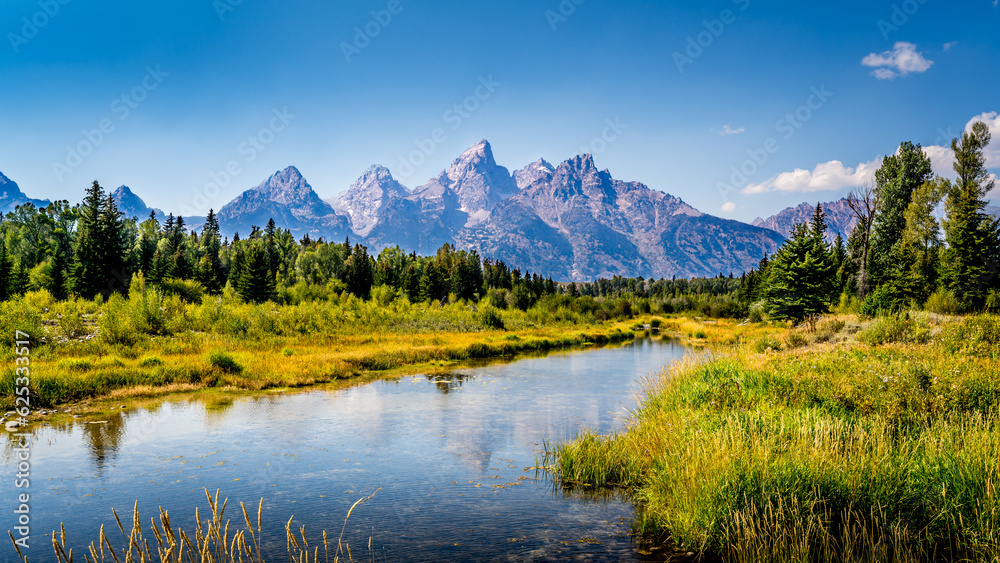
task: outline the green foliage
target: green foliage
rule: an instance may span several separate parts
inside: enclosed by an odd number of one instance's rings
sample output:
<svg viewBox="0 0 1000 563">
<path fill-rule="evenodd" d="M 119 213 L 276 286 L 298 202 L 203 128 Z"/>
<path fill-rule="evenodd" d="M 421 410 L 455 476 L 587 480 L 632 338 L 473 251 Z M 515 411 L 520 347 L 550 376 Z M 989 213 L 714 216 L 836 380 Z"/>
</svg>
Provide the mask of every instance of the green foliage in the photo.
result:
<svg viewBox="0 0 1000 563">
<path fill-rule="evenodd" d="M 904 313 L 888 315 L 878 317 L 866 328 L 856 335 L 858 341 L 874 346 L 890 343 L 915 343 L 920 344 L 928 342 L 930 338 L 930 328 L 927 323 Z"/>
<path fill-rule="evenodd" d="M 835 290 L 834 284 L 835 272 L 830 253 L 821 236 L 817 236 L 817 230 L 808 231 L 805 225 L 800 224 L 793 229 L 792 236 L 775 255 L 770 263 L 768 284 L 766 292 L 769 306 L 768 317 L 779 320 L 791 320 L 797 322 L 827 312 Z"/>
<path fill-rule="evenodd" d="M 201 302 L 206 293 L 206 288 L 199 281 L 170 278 L 159 281 L 156 286 L 164 295 L 175 295 L 188 303 L 197 303 Z"/>
<path fill-rule="evenodd" d="M 943 348 L 949 353 L 960 353 L 993 358 L 1000 358 L 1000 317 L 993 315 L 977 315 L 964 319 L 958 323 L 949 325 L 943 330 L 939 340 Z"/>
<path fill-rule="evenodd" d="M 952 315 L 957 314 L 961 312 L 961 304 L 952 292 L 944 288 L 937 288 L 928 298 L 923 309 L 934 313 Z"/>
<path fill-rule="evenodd" d="M 133 311 L 128 300 L 116 293 L 111 295 L 103 306 L 101 315 L 98 322 L 100 340 L 109 345 L 131 347 L 137 345 L 145 336 L 134 328 L 133 319 Z"/>
<path fill-rule="evenodd" d="M 870 318 L 879 316 L 892 314 L 899 310 L 903 306 L 900 296 L 893 285 L 889 284 L 880 286 L 866 297 L 859 310 L 861 316 Z"/>
<path fill-rule="evenodd" d="M 90 332 L 84 322 L 83 316 L 86 311 L 85 303 L 77 299 L 73 299 L 59 303 L 53 307 L 53 312 L 57 317 L 58 333 L 66 339 L 74 339 L 87 334 Z"/>
<path fill-rule="evenodd" d="M 770 335 L 766 335 L 753 342 L 752 350 L 757 353 L 763 353 L 771 351 L 781 351 L 783 348 L 782 342 L 775 337 Z"/>
<path fill-rule="evenodd" d="M 138 363 L 139 367 L 148 368 L 155 367 L 163 365 L 163 361 L 160 357 L 153 355 L 149 355 L 151 356 L 146 356 L 140 359 Z"/>
<path fill-rule="evenodd" d="M 499 310 L 492 306 L 485 306 L 479 313 L 479 321 L 483 328 L 490 330 L 504 330 L 505 327 L 502 316 Z"/>
<path fill-rule="evenodd" d="M 207 358 L 208 362 L 214 367 L 226 373 L 237 374 L 243 372 L 243 367 L 237 362 L 233 356 L 226 352 L 221 350 L 217 350 L 210 353 Z"/>
<path fill-rule="evenodd" d="M 998 283 L 998 269 L 1000 265 L 1000 227 L 997 220 L 989 217 L 983 211 L 986 205 L 985 198 L 995 185 L 989 178 L 984 151 L 990 140 L 989 128 L 981 122 L 976 122 L 971 131 L 964 134 L 960 143 L 957 138 L 951 143 L 956 159 L 954 167 L 959 176 L 946 201 L 948 217 L 944 224 L 946 239 L 948 246 L 944 254 L 942 276 L 947 288 L 953 292 L 965 310 L 982 310 L 989 290 Z"/>
</svg>

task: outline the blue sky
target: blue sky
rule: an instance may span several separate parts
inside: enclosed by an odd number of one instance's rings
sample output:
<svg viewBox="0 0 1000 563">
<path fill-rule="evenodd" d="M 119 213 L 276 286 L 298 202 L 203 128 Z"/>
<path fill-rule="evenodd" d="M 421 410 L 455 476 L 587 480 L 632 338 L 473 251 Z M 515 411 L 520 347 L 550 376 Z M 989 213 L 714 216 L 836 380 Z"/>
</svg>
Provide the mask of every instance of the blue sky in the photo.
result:
<svg viewBox="0 0 1000 563">
<path fill-rule="evenodd" d="M 594 152 L 597 164 L 622 180 L 635 180 L 679 196 L 705 212 L 748 221 L 800 202 L 838 199 L 871 175 L 879 158 L 907 139 L 927 146 L 946 145 L 976 116 L 989 120 L 997 138 L 990 150 L 990 166 L 1000 170 L 1000 73 L 1000 10 L 993 0 L 905 0 L 825 3 L 730 0 L 675 2 L 588 0 L 509 1 L 501 3 L 395 0 L 341 2 L 236 0 L 176 0 L 169 2 L 50 0 L 7 0 L 0 9 L 0 169 L 32 197 L 79 199 L 93 178 L 110 189 L 126 183 L 150 205 L 186 214 L 217 208 L 280 168 L 295 164 L 324 199 L 345 190 L 372 163 L 384 164 L 408 187 L 422 184 L 480 138 L 490 139 L 498 162 L 513 170 L 541 157 L 556 163 L 582 152 Z M 948 171 L 946 149 L 930 149 L 942 174 Z"/>
</svg>

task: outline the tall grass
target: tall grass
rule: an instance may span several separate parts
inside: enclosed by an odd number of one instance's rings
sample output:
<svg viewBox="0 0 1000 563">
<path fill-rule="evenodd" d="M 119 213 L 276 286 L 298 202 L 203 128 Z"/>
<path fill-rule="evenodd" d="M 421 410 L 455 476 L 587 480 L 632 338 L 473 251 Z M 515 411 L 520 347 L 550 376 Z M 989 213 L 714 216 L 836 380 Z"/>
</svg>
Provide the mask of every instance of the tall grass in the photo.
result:
<svg viewBox="0 0 1000 563">
<path fill-rule="evenodd" d="M 648 395 L 625 430 L 612 436 L 585 435 L 556 449 L 553 460 L 563 482 L 624 486 L 643 506 L 636 525 L 641 531 L 662 534 L 678 548 L 715 555 L 727 561 L 989 561 L 1000 561 L 1000 419 L 1000 368 L 988 354 L 955 356 L 939 344 L 905 343 L 761 354 L 749 350 L 703 364 L 689 360 L 672 367 L 651 382 Z M 944 330 L 992 332 L 990 322 L 969 320 Z"/>
<path fill-rule="evenodd" d="M 261 548 L 263 499 L 259 503 L 255 521 L 252 521 L 246 506 L 240 503 L 245 529 L 225 517 L 228 499 L 219 500 L 219 491 L 213 496 L 205 489 L 209 510 L 206 519 L 195 509 L 196 528 L 186 531 L 172 525 L 168 512 L 161 507 L 157 518 L 150 518 L 150 527 L 144 528 L 139 515 L 138 503 L 134 506 L 130 529 L 126 530 L 117 512 L 112 511 L 122 539 L 113 539 L 106 534 L 102 524 L 98 539 L 89 545 L 82 557 L 88 563 L 237 563 L 263 563 L 264 555 Z M 294 563 L 325 562 L 339 563 L 346 554 L 348 561 L 353 561 L 349 546 L 343 541 L 343 531 L 332 550 L 326 531 L 322 535 L 322 552 L 319 545 L 310 548 L 304 526 L 293 531 L 291 517 L 285 527 L 288 556 Z M 74 559 L 73 549 L 67 547 L 65 525 L 61 525 L 59 533 L 52 532 L 52 544 L 55 558 L 58 563 L 72 563 Z M 345 518 L 344 529 L 354 509 L 372 498 L 374 494 L 355 502 Z M 14 542 L 14 547 L 21 562 L 28 563 L 27 557 Z"/>
</svg>

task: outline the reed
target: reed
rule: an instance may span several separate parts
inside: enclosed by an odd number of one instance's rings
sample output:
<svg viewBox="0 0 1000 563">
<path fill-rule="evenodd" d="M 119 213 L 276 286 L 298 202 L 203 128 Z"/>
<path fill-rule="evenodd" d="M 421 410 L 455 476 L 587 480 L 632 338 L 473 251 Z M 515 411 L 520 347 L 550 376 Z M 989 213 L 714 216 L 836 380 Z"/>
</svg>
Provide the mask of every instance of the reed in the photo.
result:
<svg viewBox="0 0 1000 563">
<path fill-rule="evenodd" d="M 204 519 L 196 507 L 195 512 L 196 527 L 188 532 L 173 526 L 167 511 L 160 507 L 158 517 L 150 518 L 150 525 L 144 529 L 136 501 L 128 530 L 115 510 L 111 510 L 122 537 L 113 539 L 106 534 L 102 524 L 98 539 L 90 544 L 81 556 L 86 563 L 265 563 L 264 554 L 261 545 L 263 506 L 263 498 L 258 505 L 255 522 L 244 503 L 240 503 L 245 528 L 240 529 L 224 516 L 229 499 L 220 500 L 218 489 L 214 497 L 205 489 L 209 510 Z M 322 560 L 319 546 L 309 547 L 304 525 L 293 531 L 291 517 L 285 527 L 287 552 L 293 563 L 306 563 L 354 561 L 348 544 L 343 541 L 343 529 L 332 556 L 326 532 L 322 536 Z M 58 563 L 74 563 L 74 549 L 67 547 L 65 524 L 51 534 L 54 554 Z M 344 531 L 352 512 L 357 506 L 372 499 L 375 493 L 354 503 L 345 518 Z M 14 542 L 19 561 L 29 563 L 28 559 Z M 370 554 L 372 547 L 369 539 L 368 549 Z"/>
</svg>

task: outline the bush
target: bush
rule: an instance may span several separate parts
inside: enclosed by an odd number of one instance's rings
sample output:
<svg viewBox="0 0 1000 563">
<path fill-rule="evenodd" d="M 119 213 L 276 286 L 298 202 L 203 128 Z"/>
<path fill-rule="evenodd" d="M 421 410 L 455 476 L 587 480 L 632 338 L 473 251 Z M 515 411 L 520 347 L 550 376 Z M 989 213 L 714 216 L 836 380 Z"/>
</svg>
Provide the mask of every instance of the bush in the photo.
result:
<svg viewBox="0 0 1000 563">
<path fill-rule="evenodd" d="M 805 336 L 798 332 L 790 331 L 787 336 L 786 340 L 788 345 L 788 348 L 792 349 L 802 347 L 807 345 L 808 341 Z"/>
<path fill-rule="evenodd" d="M 200 303 L 205 295 L 206 291 L 205 287 L 196 281 L 188 280 L 169 279 L 160 281 L 157 285 L 164 295 L 176 295 L 188 303 Z"/>
<path fill-rule="evenodd" d="M 146 368 L 159 366 L 163 364 L 163 361 L 157 356 L 146 356 L 139 361 L 138 365 L 141 367 Z"/>
<path fill-rule="evenodd" d="M 132 321 L 132 311 L 128 302 L 120 294 L 112 294 L 102 309 L 102 313 L 98 322 L 100 339 L 110 345 L 134 346 L 141 341 L 141 333 L 134 328 Z"/>
<path fill-rule="evenodd" d="M 209 354 L 208 359 L 209 363 L 214 367 L 222 371 L 229 373 L 240 373 L 243 371 L 243 367 L 229 354 L 221 350 L 216 350 Z"/>
<path fill-rule="evenodd" d="M 15 338 L 16 330 L 29 335 L 33 345 L 37 345 L 41 334 L 41 318 L 37 311 L 25 306 L 24 298 L 17 298 L 0 303 L 0 342 L 4 353 L 13 350 L 16 339 L 24 340 L 23 333 L 21 338 Z"/>
<path fill-rule="evenodd" d="M 505 324 L 499 311 L 495 307 L 487 305 L 483 308 L 479 314 L 479 322 L 482 327 L 486 329 L 501 330 L 505 330 Z"/>
<path fill-rule="evenodd" d="M 74 339 L 89 333 L 82 316 L 85 311 L 84 303 L 76 299 L 55 304 L 53 310 L 58 316 L 57 326 L 59 334 L 68 339 Z"/>
<path fill-rule="evenodd" d="M 961 310 L 961 304 L 952 292 L 948 291 L 943 288 L 940 288 L 931 294 L 924 305 L 924 309 L 933 313 L 953 315 L 958 314 Z"/>
<path fill-rule="evenodd" d="M 879 316 L 892 314 L 900 309 L 900 301 L 893 288 L 887 284 L 881 286 L 869 293 L 860 307 L 859 314 L 864 317 L 873 318 Z"/>
<path fill-rule="evenodd" d="M 699 330 L 694 332 L 693 337 L 696 339 L 704 339 L 706 338 L 706 334 L 703 330 Z"/>
<path fill-rule="evenodd" d="M 991 290 L 987 296 L 984 308 L 986 312 L 993 313 L 1000 313 L 1000 291 L 995 290 Z"/>
<path fill-rule="evenodd" d="M 752 304 L 749 308 L 749 322 L 756 323 L 760 323 L 767 319 L 767 304 L 765 300 L 761 300 Z"/>
<path fill-rule="evenodd" d="M 770 335 L 765 335 L 754 342 L 753 346 L 753 350 L 758 353 L 764 353 L 768 351 L 781 351 L 782 347 L 781 342 L 776 338 Z"/>
<path fill-rule="evenodd" d="M 928 341 L 930 336 L 929 327 L 924 323 L 911 318 L 907 313 L 878 317 L 870 326 L 858 333 L 857 340 L 873 346 L 888 343 L 924 343 Z"/>
</svg>

